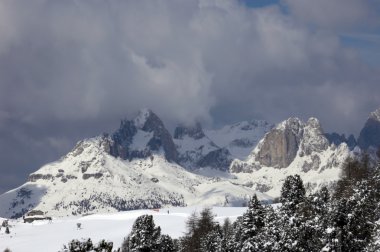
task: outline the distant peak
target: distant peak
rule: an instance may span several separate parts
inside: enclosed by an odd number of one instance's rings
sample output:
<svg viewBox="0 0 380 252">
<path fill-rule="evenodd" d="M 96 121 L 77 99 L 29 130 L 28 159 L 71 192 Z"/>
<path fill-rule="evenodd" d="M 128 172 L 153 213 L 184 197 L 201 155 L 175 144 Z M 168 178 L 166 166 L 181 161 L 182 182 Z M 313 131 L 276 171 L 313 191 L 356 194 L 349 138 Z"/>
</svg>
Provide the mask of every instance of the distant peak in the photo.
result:
<svg viewBox="0 0 380 252">
<path fill-rule="evenodd" d="M 370 118 L 376 120 L 376 121 L 380 121 L 380 108 L 378 108 L 378 109 L 370 113 Z"/>
<path fill-rule="evenodd" d="M 137 128 L 143 128 L 145 124 L 148 119 L 153 113 L 150 109 L 148 109 L 144 108 L 139 111 L 137 115 L 134 119 L 134 123 Z"/>
<path fill-rule="evenodd" d="M 198 122 L 196 122 L 196 123 L 190 126 L 182 125 L 180 125 L 175 129 L 174 136 L 175 139 L 184 139 L 182 138 L 186 135 L 194 139 L 199 139 L 204 137 L 205 135 L 202 128 L 201 124 Z"/>
</svg>

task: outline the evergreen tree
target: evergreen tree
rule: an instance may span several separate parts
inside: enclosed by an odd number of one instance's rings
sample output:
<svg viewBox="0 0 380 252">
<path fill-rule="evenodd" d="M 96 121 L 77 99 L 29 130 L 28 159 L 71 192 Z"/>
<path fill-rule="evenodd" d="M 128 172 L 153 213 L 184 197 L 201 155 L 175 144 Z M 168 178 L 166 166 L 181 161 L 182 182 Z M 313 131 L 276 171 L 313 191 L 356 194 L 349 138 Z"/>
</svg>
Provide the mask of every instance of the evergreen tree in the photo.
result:
<svg viewBox="0 0 380 252">
<path fill-rule="evenodd" d="M 132 231 L 128 236 L 123 243 L 122 247 L 122 251 L 129 252 L 144 252 L 159 251 L 159 244 L 158 246 L 160 235 L 161 235 L 161 231 L 160 227 L 156 227 L 154 223 L 152 215 L 142 215 L 137 218 L 132 227 Z"/>
<path fill-rule="evenodd" d="M 260 251 L 262 248 L 262 243 L 263 241 L 259 235 L 262 229 L 265 225 L 264 221 L 265 217 L 265 212 L 263 207 L 255 194 L 248 202 L 248 207 L 247 211 L 243 214 L 242 218 L 242 222 L 241 226 L 242 230 L 241 240 L 240 243 L 242 247 L 242 251 Z"/>
<path fill-rule="evenodd" d="M 95 252 L 112 252 L 113 244 L 113 242 L 108 242 L 103 239 L 103 240 L 100 241 L 94 249 Z"/>
<path fill-rule="evenodd" d="M 168 235 L 161 235 L 158 242 L 159 244 L 159 250 L 157 251 L 164 252 L 173 252 L 177 251 L 176 245 L 175 244 L 172 238 Z"/>
<path fill-rule="evenodd" d="M 263 228 L 262 233 L 263 247 L 262 251 L 268 252 L 277 251 L 282 251 L 281 249 L 280 240 L 281 242 L 282 227 L 278 213 L 274 210 L 272 206 L 265 206 L 265 212 L 264 221 L 265 225 Z"/>
<path fill-rule="evenodd" d="M 68 249 L 67 251 L 65 246 L 64 248 L 64 251 L 75 252 L 88 252 L 93 251 L 94 247 L 92 240 L 89 238 L 86 240 L 84 240 L 80 241 L 76 239 L 72 240 L 68 245 Z"/>
<path fill-rule="evenodd" d="M 282 227 L 280 231 L 280 237 L 278 244 L 282 251 L 313 251 L 310 242 L 312 236 L 313 226 L 310 222 L 310 207 L 306 199 L 305 190 L 302 180 L 299 175 L 294 175 L 286 178 L 282 188 L 280 200 L 282 204 L 279 210 L 279 220 L 278 224 Z"/>
<path fill-rule="evenodd" d="M 234 239 L 233 241 L 234 235 L 234 228 L 229 218 L 225 218 L 222 227 L 222 232 L 221 251 L 224 252 L 233 252 L 234 250 Z"/>
<path fill-rule="evenodd" d="M 220 252 L 222 251 L 221 244 L 222 239 L 220 234 L 217 229 L 216 229 L 209 232 L 202 238 L 201 237 L 200 251 L 215 252 Z"/>
<path fill-rule="evenodd" d="M 292 176 L 287 176 L 282 187 L 281 192 L 280 202 L 282 203 L 282 208 L 287 210 L 291 214 L 296 211 L 296 209 L 299 203 L 303 202 L 305 199 L 306 192 L 304 187 L 303 182 L 299 175 L 296 175 Z"/>
<path fill-rule="evenodd" d="M 239 251 L 241 250 L 243 246 L 241 238 L 243 233 L 243 225 L 242 227 L 243 217 L 241 216 L 239 216 L 235 222 L 233 224 L 233 228 L 234 232 L 233 236 L 231 240 L 228 244 L 228 250 L 226 251 Z"/>
</svg>

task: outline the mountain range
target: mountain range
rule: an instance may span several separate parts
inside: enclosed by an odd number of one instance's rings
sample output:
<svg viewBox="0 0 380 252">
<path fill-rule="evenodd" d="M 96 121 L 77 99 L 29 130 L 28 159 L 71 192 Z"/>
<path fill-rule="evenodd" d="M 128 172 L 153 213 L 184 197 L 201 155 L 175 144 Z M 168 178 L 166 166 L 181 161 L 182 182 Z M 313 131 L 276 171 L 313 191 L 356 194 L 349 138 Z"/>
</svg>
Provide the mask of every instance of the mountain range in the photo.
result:
<svg viewBox="0 0 380 252">
<path fill-rule="evenodd" d="M 357 140 L 352 135 L 347 138 L 336 133 L 325 134 L 318 119 L 311 118 L 305 122 L 297 118 L 293 117 L 274 125 L 262 120 L 253 120 L 227 125 L 219 129 L 206 130 L 198 123 L 177 126 L 172 135 L 160 118 L 152 110 L 145 109 L 140 111 L 136 117 L 130 120 L 122 120 L 119 128 L 113 134 L 105 134 L 78 142 L 72 150 L 57 161 L 45 165 L 30 175 L 26 183 L 0 196 L 0 217 L 17 218 L 32 209 L 39 209 L 51 216 L 64 216 L 172 206 L 207 205 L 230 206 L 240 206 L 255 192 L 262 201 L 271 201 L 279 196 L 282 183 L 287 175 L 300 174 L 307 186 L 308 190 L 312 191 L 325 185 L 332 187 L 339 178 L 342 166 L 347 157 L 357 154 L 364 150 L 372 152 L 380 145 L 380 109 L 371 113 Z"/>
</svg>

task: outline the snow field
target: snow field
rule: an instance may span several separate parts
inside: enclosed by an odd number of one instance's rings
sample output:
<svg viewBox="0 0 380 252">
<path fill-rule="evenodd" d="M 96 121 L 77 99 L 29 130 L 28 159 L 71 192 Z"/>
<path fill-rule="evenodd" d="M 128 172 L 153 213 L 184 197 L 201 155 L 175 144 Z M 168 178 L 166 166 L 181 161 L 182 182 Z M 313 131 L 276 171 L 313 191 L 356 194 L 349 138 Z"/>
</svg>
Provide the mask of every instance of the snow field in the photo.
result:
<svg viewBox="0 0 380 252">
<path fill-rule="evenodd" d="M 5 227 L 0 230 L 0 252 L 8 248 L 13 252 L 48 251 L 59 251 L 63 246 L 73 239 L 90 238 L 95 244 L 102 239 L 108 240 L 114 242 L 114 249 L 120 247 L 123 240 L 129 233 L 136 218 L 141 215 L 146 214 L 153 215 L 154 219 L 156 225 L 161 227 L 162 234 L 167 234 L 174 238 L 182 237 L 186 229 L 186 222 L 189 216 L 195 211 L 199 213 L 204 207 L 198 206 L 193 207 L 171 208 L 158 209 L 158 211 L 152 210 L 140 210 L 121 212 L 109 214 L 96 214 L 82 217 L 56 218 L 50 223 L 47 221 L 37 221 L 33 223 L 23 223 L 22 219 L 14 220 L 10 220 L 10 234 L 5 234 Z M 215 219 L 221 223 L 228 217 L 231 221 L 235 221 L 237 217 L 241 215 L 245 212 L 246 208 L 242 207 L 213 207 L 211 211 L 216 215 Z M 77 223 L 81 223 L 81 229 L 77 229 Z"/>
</svg>

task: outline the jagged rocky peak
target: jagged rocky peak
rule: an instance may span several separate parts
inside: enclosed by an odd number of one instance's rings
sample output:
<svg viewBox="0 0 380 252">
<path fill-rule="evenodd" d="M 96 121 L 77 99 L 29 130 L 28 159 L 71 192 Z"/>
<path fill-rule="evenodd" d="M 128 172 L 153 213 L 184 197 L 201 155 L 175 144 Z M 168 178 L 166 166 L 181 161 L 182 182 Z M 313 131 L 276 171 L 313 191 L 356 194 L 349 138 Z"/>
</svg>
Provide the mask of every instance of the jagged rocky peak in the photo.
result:
<svg viewBox="0 0 380 252">
<path fill-rule="evenodd" d="M 370 117 L 368 117 L 372 119 L 380 122 L 380 108 L 379 108 L 374 111 L 370 113 Z"/>
<path fill-rule="evenodd" d="M 372 112 L 371 112 L 369 117 L 360 133 L 358 140 L 358 144 L 360 148 L 366 150 L 371 147 L 374 148 L 378 148 L 380 145 L 380 108 Z"/>
<path fill-rule="evenodd" d="M 291 164 L 298 154 L 301 157 L 310 155 L 313 153 L 319 153 L 327 150 L 330 144 L 326 137 L 325 137 L 319 120 L 315 118 L 311 118 L 305 123 L 298 118 L 292 117 L 279 124 L 273 129 L 267 133 L 254 152 L 255 160 L 262 166 L 281 168 L 286 168 Z"/>
<path fill-rule="evenodd" d="M 135 126 L 140 129 L 143 128 L 148 119 L 152 116 L 156 116 L 157 117 L 150 109 L 141 109 L 138 113 L 138 114 L 134 119 L 133 121 Z"/>
<path fill-rule="evenodd" d="M 305 155 L 309 155 L 313 152 L 321 152 L 325 150 L 329 147 L 329 142 L 325 136 L 324 135 L 323 130 L 320 123 L 318 119 L 314 118 L 310 118 L 304 127 L 302 140 L 300 146 L 300 150 L 299 155 L 301 156 Z"/>
<path fill-rule="evenodd" d="M 188 126 L 184 125 L 180 125 L 176 127 L 174 134 L 174 139 L 182 139 L 186 136 L 187 136 L 196 140 L 203 138 L 205 135 L 202 128 L 201 124 L 198 122 L 197 122 L 193 125 Z"/>
<path fill-rule="evenodd" d="M 273 127 L 271 124 L 264 120 L 257 120 L 253 119 L 249 121 L 245 121 L 238 123 L 237 123 L 231 126 L 231 128 L 239 127 L 241 130 L 246 131 L 252 130 L 258 128 L 264 128 Z"/>
<path fill-rule="evenodd" d="M 350 150 L 353 150 L 357 144 L 357 142 L 354 136 L 355 135 L 350 134 L 348 138 L 346 138 L 345 134 L 339 134 L 335 132 L 331 133 L 325 133 L 325 136 L 328 140 L 330 144 L 335 144 L 333 145 L 338 146 L 343 143 L 346 143 Z"/>
<path fill-rule="evenodd" d="M 120 158 L 131 160 L 135 158 L 146 158 L 150 156 L 155 152 L 164 151 L 166 160 L 177 162 L 177 158 L 178 154 L 171 135 L 170 134 L 159 117 L 149 109 L 142 109 L 133 120 L 122 120 L 120 127 L 112 136 L 113 143 L 110 148 L 110 154 L 116 157 L 122 157 Z"/>
<path fill-rule="evenodd" d="M 175 130 L 174 136 L 174 140 L 178 150 L 179 154 L 179 163 L 183 166 L 191 170 L 200 168 L 207 167 L 224 171 L 228 169 L 232 159 L 231 155 L 227 149 L 221 148 L 214 143 L 208 136 L 206 136 L 199 122 L 192 125 L 182 125 L 178 126 Z"/>
<path fill-rule="evenodd" d="M 281 123 L 275 128 L 266 134 L 264 138 L 260 143 L 258 147 L 259 149 L 255 158 L 261 165 L 271 167 L 282 168 L 286 167 L 293 161 L 296 156 L 300 142 L 303 133 L 304 123 L 300 119 L 296 118 L 289 118 Z"/>
</svg>

